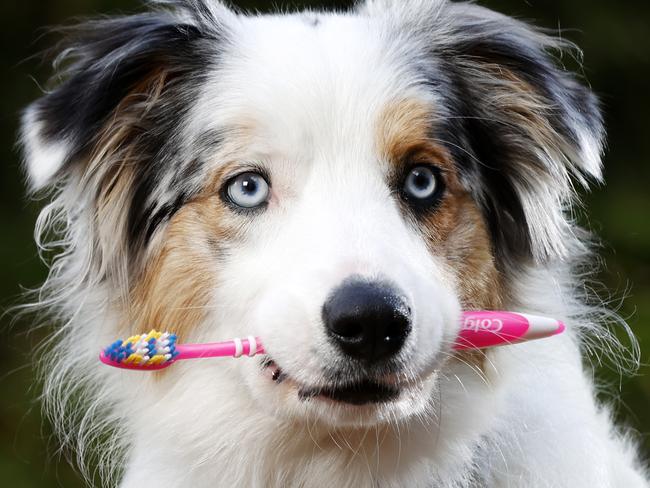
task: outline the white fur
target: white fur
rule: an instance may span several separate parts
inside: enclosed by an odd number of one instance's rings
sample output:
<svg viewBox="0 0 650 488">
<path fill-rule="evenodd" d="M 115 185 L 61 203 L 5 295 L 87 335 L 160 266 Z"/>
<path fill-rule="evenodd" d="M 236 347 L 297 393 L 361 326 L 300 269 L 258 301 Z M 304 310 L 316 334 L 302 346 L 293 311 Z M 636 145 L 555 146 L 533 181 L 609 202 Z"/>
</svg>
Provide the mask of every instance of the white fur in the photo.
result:
<svg viewBox="0 0 650 488">
<path fill-rule="evenodd" d="M 21 139 L 23 145 L 26 149 L 25 159 L 27 163 L 27 169 L 30 185 L 33 190 L 38 190 L 44 187 L 54 176 L 60 169 L 66 159 L 69 151 L 69 147 L 65 141 L 44 141 L 42 137 L 42 128 L 40 123 L 36 119 L 36 115 L 32 109 L 25 112 L 22 123 L 24 128 Z"/>
<path fill-rule="evenodd" d="M 530 197 L 524 204 L 532 222 L 545 222 L 540 245 L 556 246 L 567 259 L 533 264 L 512 279 L 508 308 L 565 320 L 569 332 L 559 337 L 487 352 L 487 372 L 449 356 L 449 346 L 460 311 L 457 284 L 442 257 L 433 255 L 390 197 L 382 179 L 388 166 L 376 154 L 375 125 L 383 107 L 407 95 L 435 107 L 436 100 L 405 73 L 408 50 L 387 51 L 380 25 L 368 19 L 391 8 L 417 25 L 425 11 L 440 9 L 438 2 L 414 1 L 406 2 L 368 2 L 366 15 L 323 14 L 316 30 L 298 16 L 229 17 L 229 27 L 237 41 L 202 94 L 184 130 L 186 140 L 203 131 L 244 123 L 254 128 L 245 148 L 217 160 L 259 161 L 272 168 L 273 196 L 268 210 L 253 223 L 242 223 L 241 239 L 229 251 L 228 264 L 214 271 L 219 283 L 212 296 L 208 317 L 191 339 L 196 341 L 252 334 L 262 336 L 267 351 L 293 379 L 305 384 L 322 382 L 319 369 L 329 350 L 320 319 L 321 306 L 329 292 L 348 275 L 386 276 L 406 291 L 415 313 L 413 332 L 405 347 L 409 384 L 398 401 L 379 407 L 356 408 L 319 401 L 299 402 L 291 383 L 276 385 L 259 372 L 258 363 L 248 358 L 174 365 L 164 379 L 110 370 L 97 362 L 97 350 L 114 339 L 119 314 L 109 285 L 92 279 L 92 219 L 72 180 L 45 212 L 41 222 L 67 225 L 62 240 L 67 252 L 55 264 L 44 295 L 64 323 L 44 394 L 56 422 L 82 458 L 89 457 L 107 430 L 115 435 L 97 451 L 104 481 L 128 488 L 147 485 L 177 487 L 393 487 L 632 488 L 649 486 L 631 442 L 614 428 L 607 409 L 596 402 L 592 380 L 581 363 L 581 339 L 596 327 L 588 318 L 596 311 L 573 297 L 573 259 L 582 259 L 584 250 L 563 212 L 571 191 L 562 147 L 541 156 L 560 172 L 561 189 L 550 189 L 542 207 Z M 25 136 L 29 174 L 37 188 L 53 176 L 66 154 L 65 144 L 44 147 L 28 111 Z M 580 136 L 581 160 L 590 173 L 599 174 L 599 150 L 587 136 Z M 87 400 L 75 405 L 79 393 Z"/>
</svg>

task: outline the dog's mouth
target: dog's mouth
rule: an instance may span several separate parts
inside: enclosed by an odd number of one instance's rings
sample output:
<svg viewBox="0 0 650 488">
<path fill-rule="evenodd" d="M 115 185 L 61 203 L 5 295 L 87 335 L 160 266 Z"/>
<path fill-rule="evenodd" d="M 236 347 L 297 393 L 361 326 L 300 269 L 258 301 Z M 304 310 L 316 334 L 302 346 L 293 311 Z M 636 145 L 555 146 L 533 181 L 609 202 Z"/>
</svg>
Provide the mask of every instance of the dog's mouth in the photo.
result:
<svg viewBox="0 0 650 488">
<path fill-rule="evenodd" d="M 381 403 L 395 400 L 399 395 L 399 390 L 393 386 L 369 380 L 337 387 L 303 388 L 299 390 L 299 397 L 304 400 L 317 397 L 321 397 L 336 401 L 353 405 L 364 405 L 374 403 Z"/>
<path fill-rule="evenodd" d="M 339 403 L 357 406 L 390 402 L 396 400 L 400 394 L 400 389 L 395 385 L 374 380 L 368 379 L 352 383 L 321 386 L 311 386 L 301 385 L 290 377 L 272 360 L 268 359 L 263 364 L 263 369 L 271 380 L 277 384 L 290 383 L 296 388 L 299 399 L 303 401 L 315 400 L 329 400 Z"/>
</svg>

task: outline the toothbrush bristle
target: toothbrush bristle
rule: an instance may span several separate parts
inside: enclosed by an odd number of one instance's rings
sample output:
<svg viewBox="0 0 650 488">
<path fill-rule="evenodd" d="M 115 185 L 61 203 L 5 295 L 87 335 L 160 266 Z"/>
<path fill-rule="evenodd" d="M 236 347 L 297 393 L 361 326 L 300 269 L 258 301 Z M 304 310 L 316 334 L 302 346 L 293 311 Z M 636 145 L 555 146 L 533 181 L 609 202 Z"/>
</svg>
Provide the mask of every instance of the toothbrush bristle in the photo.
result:
<svg viewBox="0 0 650 488">
<path fill-rule="evenodd" d="M 165 332 L 161 332 L 154 330 L 146 334 L 136 335 L 124 340 L 118 340 L 107 347 L 104 351 L 104 355 L 111 360 L 119 364 L 139 366 L 144 367 L 160 365 L 168 362 L 174 360 L 179 353 L 176 349 L 176 335 Z"/>
</svg>

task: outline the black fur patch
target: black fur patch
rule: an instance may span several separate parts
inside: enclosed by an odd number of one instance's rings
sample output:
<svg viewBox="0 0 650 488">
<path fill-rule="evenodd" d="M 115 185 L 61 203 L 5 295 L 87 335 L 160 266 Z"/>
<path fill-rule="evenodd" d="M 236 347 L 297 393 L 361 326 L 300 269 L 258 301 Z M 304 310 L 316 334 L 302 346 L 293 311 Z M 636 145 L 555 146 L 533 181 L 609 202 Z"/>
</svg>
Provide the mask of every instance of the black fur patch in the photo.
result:
<svg viewBox="0 0 650 488">
<path fill-rule="evenodd" d="M 173 66 L 180 76 L 205 67 L 192 51 L 192 47 L 202 36 L 195 26 L 175 24 L 168 15 L 147 13 L 133 16 L 91 22 L 70 30 L 68 40 L 60 47 L 74 50 L 75 61 L 70 68 L 70 76 L 52 92 L 35 103 L 38 119 L 44 123 L 42 136 L 47 140 L 67 140 L 75 148 L 68 160 L 73 160 L 89 148 L 95 135 L 105 124 L 114 109 L 135 87 L 158 69 Z"/>
<path fill-rule="evenodd" d="M 537 33 L 522 28 L 520 23 L 500 26 L 499 22 L 517 22 L 500 16 L 492 22 L 481 21 L 460 25 L 457 32 L 451 34 L 443 49 L 433 45 L 430 57 L 435 57 L 437 70 L 427 75 L 431 80 L 428 85 L 445 99 L 447 113 L 432 136 L 444 143 L 458 164 L 462 180 L 472 193 L 482 209 L 493 239 L 494 252 L 502 266 L 517 265 L 532 258 L 535 254 L 529 223 L 522 201 L 521 188 L 525 187 L 532 193 L 539 190 L 536 185 L 547 184 L 551 178 L 535 180 L 533 174 L 548 176 L 553 170 L 534 152 L 536 141 L 532 141 L 525 127 L 493 115 L 500 108 L 493 106 L 481 83 L 480 72 L 489 70 L 506 70 L 525 82 L 547 109 L 540 110 L 538 115 L 546 120 L 558 139 L 552 143 L 571 145 L 579 153 L 578 128 L 592 134 L 597 142 L 602 138 L 603 124 L 596 97 L 565 71 L 556 67 Z M 510 81 L 504 77 L 505 85 Z"/>
<path fill-rule="evenodd" d="M 126 144 L 130 145 L 137 161 L 133 168 L 133 177 L 126 235 L 132 255 L 136 255 L 152 236 L 158 226 L 170 219 L 198 188 L 194 180 L 201 167 L 201 160 L 195 155 L 179 154 L 179 136 L 189 110 L 196 101 L 200 89 L 208 73 L 213 70 L 224 44 L 225 33 L 217 25 L 208 8 L 201 2 L 193 2 L 196 9 L 185 19 L 170 10 L 91 21 L 66 30 L 66 40 L 57 48 L 69 52 L 64 81 L 32 106 L 36 120 L 42 124 L 41 137 L 46 141 L 65 140 L 72 149 L 59 172 L 64 173 L 70 165 L 83 165 L 98 141 L 97 137 L 115 116 L 115 109 L 125 110 L 123 103 L 127 97 L 142 95 L 141 100 L 147 96 L 139 90 L 145 90 L 147 81 L 164 73 L 164 84 L 156 102 L 144 112 L 136 115 L 139 119 Z"/>
</svg>

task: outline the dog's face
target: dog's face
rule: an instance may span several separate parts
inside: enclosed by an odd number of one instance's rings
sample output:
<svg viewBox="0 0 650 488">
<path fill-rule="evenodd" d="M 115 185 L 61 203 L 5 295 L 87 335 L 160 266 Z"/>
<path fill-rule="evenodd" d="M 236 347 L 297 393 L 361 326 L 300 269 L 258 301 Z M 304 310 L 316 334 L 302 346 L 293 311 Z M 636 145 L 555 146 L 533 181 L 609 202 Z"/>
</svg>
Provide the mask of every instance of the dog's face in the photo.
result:
<svg viewBox="0 0 650 488">
<path fill-rule="evenodd" d="M 176 227 L 194 247 L 202 247 L 205 302 L 192 305 L 218 310 L 218 315 L 207 314 L 200 326 L 213 337 L 252 334 L 262 337 L 268 353 L 261 367 L 258 361 L 241 362 L 245 381 L 264 407 L 288 415 L 319 415 L 332 422 L 356 422 L 408 415 L 422 410 L 430 397 L 431 376 L 448 353 L 456 331 L 461 303 L 479 308 L 498 304 L 498 282 L 486 227 L 478 207 L 460 181 L 453 157 L 441 141 L 447 136 L 437 129 L 442 95 L 430 89 L 415 68 L 400 58 L 400 46 L 382 41 L 365 20 L 323 16 L 316 27 L 308 18 L 298 17 L 251 19 L 241 27 L 256 33 L 237 46 L 202 90 L 190 117 L 189 139 L 201 134 L 221 134 L 205 162 L 210 189 L 203 197 L 189 203 L 171 219 L 170 232 Z M 183 245 L 173 244 L 169 252 L 179 253 L 170 267 L 196 261 Z M 173 276 L 176 272 L 163 266 L 154 273 Z"/>
<path fill-rule="evenodd" d="M 207 1 L 191 6 L 179 1 L 173 10 L 100 22 L 76 37 L 69 79 L 26 111 L 24 138 L 33 185 L 42 186 L 58 179 L 74 197 L 80 217 L 88 220 L 89 272 L 115 292 L 127 288 L 119 334 L 153 327 L 178 331 L 181 339 L 203 341 L 250 335 L 262 337 L 267 356 L 238 362 L 235 375 L 201 388 L 218 388 L 223 381 L 245 384 L 261 409 L 287 418 L 317 418 L 334 425 L 369 424 L 421 414 L 431 405 L 437 372 L 450 355 L 461 309 L 499 308 L 507 297 L 509 276 L 524 264 L 562 253 L 562 203 L 571 190 L 567 175 L 574 170 L 597 175 L 600 120 L 592 96 L 551 63 L 545 51 L 553 41 L 516 22 L 478 7 L 437 2 L 369 2 L 355 13 L 243 17 Z"/>
</svg>

